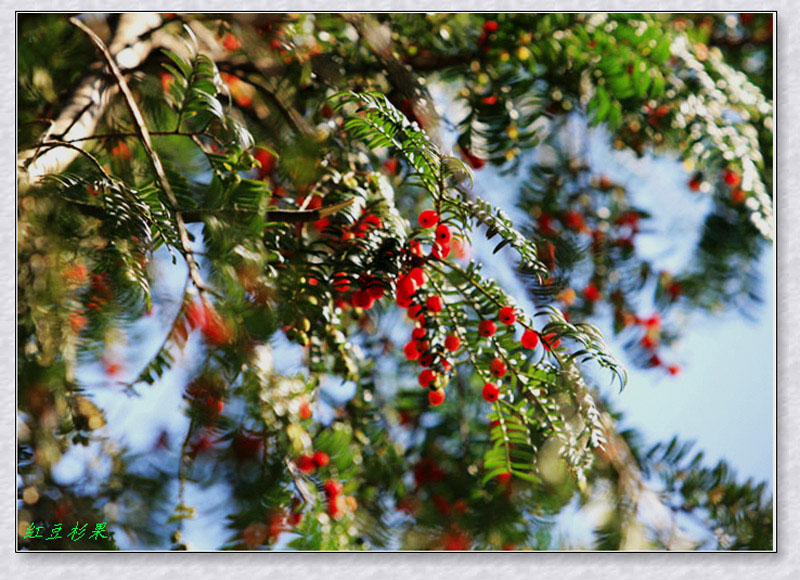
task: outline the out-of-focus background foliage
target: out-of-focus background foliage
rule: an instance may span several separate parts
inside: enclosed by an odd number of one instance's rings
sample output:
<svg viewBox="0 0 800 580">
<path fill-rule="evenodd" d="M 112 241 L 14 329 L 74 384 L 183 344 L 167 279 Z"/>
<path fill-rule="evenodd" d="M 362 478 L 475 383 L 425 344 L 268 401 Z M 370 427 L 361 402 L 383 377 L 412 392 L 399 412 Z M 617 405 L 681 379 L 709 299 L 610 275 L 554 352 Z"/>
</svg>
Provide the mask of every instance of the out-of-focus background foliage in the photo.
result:
<svg viewBox="0 0 800 580">
<path fill-rule="evenodd" d="M 88 34 L 63 14 L 24 14 L 18 21 L 18 446 L 19 546 L 26 549 L 772 549 L 773 399 L 772 14 L 91 14 L 78 17 L 115 55 L 132 104 Z M 443 297 L 444 306 L 403 304 L 401 287 L 411 268 L 424 269 L 425 283 L 414 295 Z M 454 238 L 438 246 L 416 216 L 434 207 Z M 500 401 L 484 401 L 482 387 L 492 380 L 500 386 Z M 428 355 L 432 390 L 422 388 L 421 362 Z M 106 522 L 110 537 L 89 539 L 97 522 Z M 75 523 L 90 524 L 83 538 L 66 537 Z M 513 306 L 517 321 L 504 325 L 502 306 Z M 483 334 L 482 319 L 496 321 L 497 334 Z M 525 328 L 539 343 L 526 349 Z M 46 539 L 59 522 L 63 538 Z"/>
</svg>

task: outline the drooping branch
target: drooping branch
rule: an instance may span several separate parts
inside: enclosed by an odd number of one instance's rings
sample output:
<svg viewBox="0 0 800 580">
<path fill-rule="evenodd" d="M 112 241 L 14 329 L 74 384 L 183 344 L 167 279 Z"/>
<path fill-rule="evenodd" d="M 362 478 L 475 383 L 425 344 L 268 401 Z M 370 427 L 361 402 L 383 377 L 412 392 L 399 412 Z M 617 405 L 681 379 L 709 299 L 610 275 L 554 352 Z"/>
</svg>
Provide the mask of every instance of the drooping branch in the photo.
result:
<svg viewBox="0 0 800 580">
<path fill-rule="evenodd" d="M 123 75 L 112 54 L 97 34 L 76 18 L 71 18 L 69 22 L 84 32 L 92 41 L 101 53 L 116 80 L 134 122 L 134 126 L 159 183 L 174 213 L 182 252 L 187 263 L 192 281 L 201 294 L 206 291 L 206 286 L 192 250 L 190 238 L 185 222 L 180 210 L 177 198 L 168 180 L 160 158 L 153 146 L 149 131 L 145 123 L 143 116 Z"/>
</svg>

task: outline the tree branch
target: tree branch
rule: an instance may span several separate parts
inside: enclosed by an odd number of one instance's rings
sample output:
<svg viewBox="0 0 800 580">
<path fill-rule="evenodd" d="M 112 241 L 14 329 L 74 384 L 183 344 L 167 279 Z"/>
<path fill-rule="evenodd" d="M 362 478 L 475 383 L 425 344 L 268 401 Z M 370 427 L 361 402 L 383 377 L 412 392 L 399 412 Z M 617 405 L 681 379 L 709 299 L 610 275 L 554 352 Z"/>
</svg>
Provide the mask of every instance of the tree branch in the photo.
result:
<svg viewBox="0 0 800 580">
<path fill-rule="evenodd" d="M 159 156 L 153 147 L 150 135 L 141 112 L 138 107 L 131 91 L 120 69 L 109 50 L 97 34 L 80 21 L 73 17 L 69 22 L 85 33 L 95 45 L 104 57 L 122 93 L 132 117 L 138 137 L 144 148 L 156 176 L 157 180 L 174 212 L 182 252 L 189 268 L 190 275 L 195 286 L 202 295 L 207 290 L 199 268 L 192 251 L 190 237 L 180 210 L 177 198 L 167 178 Z"/>
</svg>

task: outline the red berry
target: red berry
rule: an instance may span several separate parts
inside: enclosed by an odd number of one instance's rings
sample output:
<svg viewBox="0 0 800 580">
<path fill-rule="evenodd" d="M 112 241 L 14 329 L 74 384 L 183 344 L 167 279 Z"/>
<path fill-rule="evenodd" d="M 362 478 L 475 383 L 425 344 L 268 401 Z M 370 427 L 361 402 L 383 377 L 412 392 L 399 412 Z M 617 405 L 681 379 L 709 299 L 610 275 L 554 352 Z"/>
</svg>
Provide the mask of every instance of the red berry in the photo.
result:
<svg viewBox="0 0 800 580">
<path fill-rule="evenodd" d="M 451 232 L 449 227 L 445 224 L 441 224 L 437 226 L 435 233 L 436 241 L 441 245 L 449 245 L 451 238 Z"/>
<path fill-rule="evenodd" d="M 681 369 L 678 365 L 672 365 L 667 368 L 670 375 L 675 376 L 679 374 Z"/>
<path fill-rule="evenodd" d="M 747 196 L 746 192 L 741 189 L 737 187 L 731 190 L 730 198 L 733 203 L 738 204 L 744 202 Z"/>
<path fill-rule="evenodd" d="M 420 354 L 416 347 L 415 341 L 411 341 L 406 344 L 404 348 L 404 354 L 407 360 L 412 361 L 419 359 Z"/>
<path fill-rule="evenodd" d="M 328 479 L 324 482 L 323 487 L 324 490 L 329 499 L 332 499 L 338 496 L 343 491 L 343 487 L 341 483 L 337 481 Z"/>
<path fill-rule="evenodd" d="M 409 318 L 413 320 L 418 319 L 422 312 L 422 305 L 418 304 L 415 304 L 408 307 L 408 311 L 407 313 Z"/>
<path fill-rule="evenodd" d="M 506 374 L 507 370 L 506 364 L 498 358 L 494 358 L 490 364 L 490 371 L 492 375 L 498 378 L 502 378 Z"/>
<path fill-rule="evenodd" d="M 437 224 L 439 220 L 439 216 L 437 212 L 433 210 L 425 210 L 419 214 L 418 221 L 419 225 L 424 228 L 430 228 Z"/>
<path fill-rule="evenodd" d="M 461 345 L 461 341 L 459 337 L 451 334 L 447 336 L 444 342 L 445 347 L 448 351 L 453 352 L 457 351 Z"/>
<path fill-rule="evenodd" d="M 259 147 L 254 154 L 254 158 L 261 164 L 258 170 L 259 179 L 263 179 L 274 170 L 276 160 L 274 155 L 267 150 Z"/>
<path fill-rule="evenodd" d="M 573 230 L 579 231 L 585 229 L 585 223 L 583 215 L 579 211 L 575 210 L 570 210 L 565 213 L 563 221 L 565 225 L 569 228 Z"/>
<path fill-rule="evenodd" d="M 592 282 L 584 288 L 583 293 L 586 299 L 591 302 L 595 302 L 600 299 L 601 295 L 599 291 L 596 286 Z"/>
<path fill-rule="evenodd" d="M 496 332 L 497 328 L 495 322 L 488 320 L 482 320 L 479 325 L 478 329 L 478 333 L 482 336 L 487 338 L 493 336 Z"/>
<path fill-rule="evenodd" d="M 539 341 L 539 337 L 538 333 L 530 329 L 526 329 L 521 338 L 521 343 L 524 348 L 529 349 L 535 349 Z"/>
<path fill-rule="evenodd" d="M 418 352 L 422 353 L 426 353 L 430 346 L 430 341 L 419 339 L 414 341 L 415 346 Z"/>
<path fill-rule="evenodd" d="M 378 300 L 382 298 L 384 294 L 384 288 L 378 283 L 372 283 L 365 289 L 370 298 L 374 300 Z"/>
<path fill-rule="evenodd" d="M 422 268 L 418 267 L 415 267 L 408 273 L 408 277 L 415 282 L 418 288 L 423 286 L 425 282 L 424 272 Z"/>
<path fill-rule="evenodd" d="M 441 297 L 437 295 L 432 295 L 427 298 L 426 305 L 427 309 L 432 312 L 437 313 L 441 311 L 443 307 L 443 303 Z"/>
<path fill-rule="evenodd" d="M 732 187 L 737 187 L 741 182 L 741 178 L 739 174 L 729 169 L 725 169 L 723 172 L 723 178 L 725 183 Z"/>
<path fill-rule="evenodd" d="M 422 327 L 415 327 L 412 333 L 411 337 L 415 340 L 419 340 L 425 337 L 426 333 L 426 329 Z"/>
<path fill-rule="evenodd" d="M 237 50 L 241 48 L 241 44 L 239 40 L 232 34 L 228 33 L 224 38 L 222 43 L 225 49 L 229 51 L 233 51 Z"/>
<path fill-rule="evenodd" d="M 399 297 L 401 295 L 406 296 L 412 296 L 416 293 L 418 286 L 414 279 L 409 276 L 404 276 L 399 278 L 397 284 L 397 291 Z"/>
<path fill-rule="evenodd" d="M 498 29 L 498 24 L 496 21 L 490 20 L 486 21 L 483 25 L 483 31 L 486 33 L 492 33 L 497 31 Z"/>
<path fill-rule="evenodd" d="M 419 360 L 419 364 L 424 367 L 430 367 L 433 363 L 434 358 L 432 354 L 428 353 L 421 356 Z"/>
<path fill-rule="evenodd" d="M 374 300 L 366 290 L 361 290 L 354 293 L 351 299 L 351 304 L 356 307 L 368 310 L 373 306 Z"/>
<path fill-rule="evenodd" d="M 492 105 L 497 104 L 498 100 L 497 96 L 493 95 L 488 96 L 484 97 L 481 100 L 482 103 L 488 105 Z"/>
<path fill-rule="evenodd" d="M 436 377 L 434 372 L 430 369 L 425 369 L 419 373 L 418 380 L 419 384 L 423 387 L 428 388 L 430 384 Z"/>
<path fill-rule="evenodd" d="M 398 160 L 393 158 L 385 161 L 383 166 L 390 175 L 396 175 L 398 167 Z"/>
<path fill-rule="evenodd" d="M 296 462 L 298 469 L 302 472 L 308 474 L 315 472 L 316 467 L 315 463 L 312 457 L 304 454 L 299 457 Z"/>
<path fill-rule="evenodd" d="M 304 401 L 301 406 L 299 412 L 301 419 L 306 420 L 311 418 L 313 414 L 310 404 L 306 401 Z"/>
<path fill-rule="evenodd" d="M 498 400 L 499 394 L 499 389 L 494 383 L 488 382 L 483 386 L 482 395 L 484 399 L 488 402 L 494 402 Z"/>
<path fill-rule="evenodd" d="M 440 259 L 444 259 L 448 257 L 452 248 L 449 244 L 439 244 L 438 242 L 433 245 L 432 254 L 434 258 Z"/>
<path fill-rule="evenodd" d="M 319 451 L 314 453 L 312 457 L 313 462 L 317 468 L 321 468 L 326 466 L 330 463 L 330 459 L 328 454 L 324 452 Z"/>
<path fill-rule="evenodd" d="M 510 306 L 506 306 L 501 308 L 499 312 L 498 318 L 501 323 L 508 325 L 514 324 L 516 320 L 516 316 L 514 308 Z"/>
<path fill-rule="evenodd" d="M 442 404 L 445 400 L 445 394 L 444 390 L 438 389 L 440 390 L 434 390 L 430 391 L 428 395 L 429 403 L 433 406 L 438 406 Z"/>
<path fill-rule="evenodd" d="M 204 303 L 198 301 L 190 304 L 186 309 L 186 315 L 190 328 L 194 329 L 198 327 L 202 327 L 205 325 L 206 315 L 206 309 Z"/>
</svg>

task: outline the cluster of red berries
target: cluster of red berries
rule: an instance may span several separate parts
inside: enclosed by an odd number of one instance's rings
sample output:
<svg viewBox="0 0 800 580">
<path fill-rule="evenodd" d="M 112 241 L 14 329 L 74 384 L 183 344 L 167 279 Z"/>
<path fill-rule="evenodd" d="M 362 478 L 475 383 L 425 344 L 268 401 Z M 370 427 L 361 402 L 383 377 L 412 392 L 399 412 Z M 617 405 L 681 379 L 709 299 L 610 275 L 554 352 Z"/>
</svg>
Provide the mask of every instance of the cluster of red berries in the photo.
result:
<svg viewBox="0 0 800 580">
<path fill-rule="evenodd" d="M 418 222 L 421 227 L 428 229 L 437 226 L 434 232 L 435 238 L 431 253 L 434 258 L 441 259 L 447 258 L 450 254 L 451 250 L 452 234 L 449 226 L 443 223 L 439 223 L 440 217 L 438 213 L 434 210 L 425 210 L 418 215 Z"/>
<path fill-rule="evenodd" d="M 339 481 L 328 479 L 323 484 L 323 490 L 325 494 L 327 502 L 327 511 L 329 516 L 334 519 L 338 519 L 344 512 L 347 507 L 351 511 L 355 511 L 356 505 L 355 497 L 345 496 L 342 495 L 343 487 Z"/>
<path fill-rule="evenodd" d="M 651 354 L 647 364 L 653 367 L 664 367 L 669 374 L 674 376 L 679 374 L 681 368 L 676 364 L 668 365 L 664 365 L 659 355 L 655 352 L 660 342 L 661 337 L 662 319 L 659 313 L 655 312 L 649 318 L 640 318 L 631 313 L 627 313 L 623 319 L 623 326 L 638 325 L 643 327 L 645 332 L 640 341 L 640 345 Z"/>
<path fill-rule="evenodd" d="M 647 118 L 648 122 L 652 127 L 657 128 L 660 124 L 661 120 L 668 115 L 670 111 L 670 106 L 662 104 L 654 108 L 654 107 L 647 105 L 644 106 L 643 111 Z"/>
<path fill-rule="evenodd" d="M 333 279 L 331 286 L 338 292 L 344 294 L 351 292 L 349 302 L 341 298 L 334 301 L 337 307 L 344 309 L 348 303 L 354 307 L 368 310 L 372 308 L 375 302 L 383 297 L 385 292 L 384 285 L 380 278 L 369 274 L 363 274 L 359 276 L 355 284 L 347 273 L 343 272 L 338 272 L 333 275 Z M 316 280 L 313 282 L 309 281 L 312 285 L 316 285 Z"/>
<path fill-rule="evenodd" d="M 733 170 L 726 168 L 722 174 L 723 180 L 730 189 L 730 199 L 735 204 L 741 204 L 747 198 L 747 194 L 744 190 L 740 188 L 741 182 L 741 176 Z"/>
<path fill-rule="evenodd" d="M 305 474 L 310 474 L 329 465 L 330 461 L 330 457 L 326 452 L 318 451 L 311 454 L 303 454 L 297 459 L 296 464 L 300 471 Z"/>
</svg>

